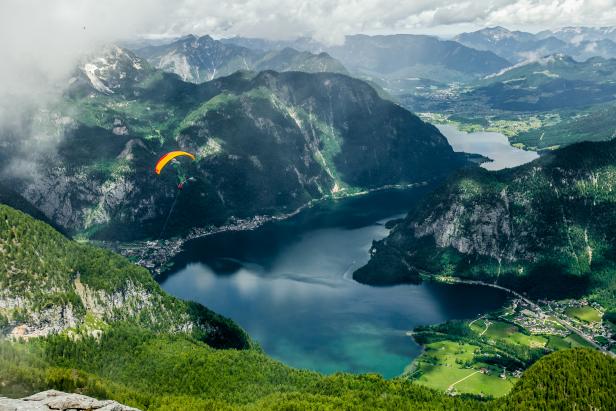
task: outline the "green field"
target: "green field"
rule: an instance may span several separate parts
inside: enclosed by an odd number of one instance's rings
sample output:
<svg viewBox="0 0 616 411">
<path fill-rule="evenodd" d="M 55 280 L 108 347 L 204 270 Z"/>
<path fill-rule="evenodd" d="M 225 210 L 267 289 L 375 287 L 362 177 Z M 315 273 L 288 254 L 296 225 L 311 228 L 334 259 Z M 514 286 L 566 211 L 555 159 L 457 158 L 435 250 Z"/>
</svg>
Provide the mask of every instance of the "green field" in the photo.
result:
<svg viewBox="0 0 616 411">
<path fill-rule="evenodd" d="M 549 336 L 548 341 L 548 345 L 547 343 L 548 348 L 555 350 L 566 349 L 571 348 L 571 343 L 565 338 L 558 336 Z"/>
<path fill-rule="evenodd" d="M 495 372 L 493 372 L 489 375 L 478 373 L 473 375 L 467 379 L 455 385 L 455 389 L 460 392 L 468 393 L 481 394 L 496 397 L 504 396 L 511 390 L 518 379 L 510 377 L 503 379 L 497 376 Z"/>
<path fill-rule="evenodd" d="M 597 322 L 601 321 L 602 316 L 600 312 L 593 308 L 588 306 L 582 307 L 570 307 L 565 310 L 565 314 L 569 316 L 588 323 Z"/>
<path fill-rule="evenodd" d="M 477 363 L 472 363 L 474 356 L 479 347 L 474 345 L 449 341 L 441 341 L 426 345 L 426 350 L 417 363 L 415 381 L 420 384 L 446 392 L 452 385 L 457 392 L 498 397 L 505 395 L 510 391 L 517 379 L 512 378 L 502 379 L 498 376 L 500 370 L 491 368 L 488 375 L 478 372 L 485 365 Z M 467 364 L 472 362 L 471 369 Z"/>
<path fill-rule="evenodd" d="M 571 348 L 581 347 L 585 347 L 592 348 L 592 345 L 585 340 L 581 337 L 574 333 L 572 333 L 565 338 L 565 342 L 566 341 L 570 342 L 571 346 Z"/>
<path fill-rule="evenodd" d="M 521 332 L 519 327 L 513 324 L 501 321 L 488 320 L 490 324 L 486 331 L 486 320 L 481 319 L 474 322 L 470 327 L 474 332 L 490 339 L 495 339 L 506 340 L 506 342 L 534 348 L 537 347 L 545 347 L 547 343 L 547 339 L 545 337 L 525 334 Z"/>
</svg>

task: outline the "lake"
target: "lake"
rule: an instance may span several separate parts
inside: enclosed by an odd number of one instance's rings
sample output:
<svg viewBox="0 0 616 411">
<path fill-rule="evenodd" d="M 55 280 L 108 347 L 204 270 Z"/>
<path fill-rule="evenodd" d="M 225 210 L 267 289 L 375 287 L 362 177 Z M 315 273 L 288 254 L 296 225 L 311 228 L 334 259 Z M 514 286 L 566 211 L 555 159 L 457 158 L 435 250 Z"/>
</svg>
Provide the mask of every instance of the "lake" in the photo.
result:
<svg viewBox="0 0 616 411">
<path fill-rule="evenodd" d="M 493 160 L 492 162 L 483 163 L 481 166 L 489 170 L 498 170 L 518 166 L 531 161 L 539 157 L 537 153 L 533 151 L 528 151 L 516 148 L 510 145 L 506 136 L 500 133 L 494 132 L 477 132 L 469 133 L 459 130 L 453 126 L 449 125 L 436 125 L 440 132 L 447 137 L 448 141 L 455 151 L 461 152 L 481 154 Z"/>
<path fill-rule="evenodd" d="M 162 287 L 168 292 L 181 298 L 197 301 L 239 323 L 263 348 L 269 355 L 293 367 L 306 368 L 326 373 L 341 371 L 358 373 L 375 372 L 389 378 L 401 374 L 405 368 L 420 352 L 420 347 L 405 333 L 419 325 L 440 323 L 450 319 L 472 318 L 483 312 L 501 307 L 508 297 L 502 292 L 492 288 L 463 285 L 449 285 L 427 282 L 420 285 L 404 285 L 389 287 L 373 287 L 360 284 L 352 280 L 352 272 L 367 261 L 372 240 L 382 238 L 389 232 L 383 224 L 390 219 L 400 217 L 430 189 L 424 187 L 411 190 L 394 190 L 373 193 L 369 195 L 322 203 L 284 221 L 272 222 L 252 231 L 223 233 L 195 240 L 186 244 L 184 252 L 175 258 L 173 267 L 162 282 Z"/>
</svg>

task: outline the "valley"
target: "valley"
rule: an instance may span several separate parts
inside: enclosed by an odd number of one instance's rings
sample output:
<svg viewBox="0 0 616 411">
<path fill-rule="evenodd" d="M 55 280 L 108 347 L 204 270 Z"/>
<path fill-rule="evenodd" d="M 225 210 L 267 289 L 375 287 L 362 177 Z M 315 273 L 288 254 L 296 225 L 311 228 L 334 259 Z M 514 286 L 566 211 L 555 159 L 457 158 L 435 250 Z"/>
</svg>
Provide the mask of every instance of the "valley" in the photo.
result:
<svg viewBox="0 0 616 411">
<path fill-rule="evenodd" d="M 358 373 L 376 372 L 388 378 L 397 377 L 419 352 L 419 348 L 405 333 L 408 329 L 427 323 L 439 323 L 448 319 L 473 317 L 478 313 L 498 308 L 505 302 L 505 294 L 498 291 L 485 292 L 482 287 L 430 284 L 380 288 L 358 284 L 350 278 L 352 272 L 367 261 L 371 240 L 387 235 L 386 221 L 401 216 L 404 205 L 417 201 L 428 189 L 382 192 L 356 198 L 330 201 L 305 211 L 287 220 L 271 222 L 253 230 L 222 233 L 186 243 L 184 251 L 175 258 L 173 267 L 162 276 L 161 286 L 169 293 L 184 299 L 199 301 L 238 322 L 262 346 L 266 353 L 292 366 L 311 369 L 326 373 L 341 371 Z"/>
<path fill-rule="evenodd" d="M 613 408 L 616 373 L 616 19 L 606 2 L 416 2 L 412 4 L 310 2 L 149 3 L 43 1 L 36 5 L 9 0 L 0 6 L 3 64 L 0 77 L 0 411 L 118 409 L 150 411 L 219 410 L 608 410 Z"/>
</svg>

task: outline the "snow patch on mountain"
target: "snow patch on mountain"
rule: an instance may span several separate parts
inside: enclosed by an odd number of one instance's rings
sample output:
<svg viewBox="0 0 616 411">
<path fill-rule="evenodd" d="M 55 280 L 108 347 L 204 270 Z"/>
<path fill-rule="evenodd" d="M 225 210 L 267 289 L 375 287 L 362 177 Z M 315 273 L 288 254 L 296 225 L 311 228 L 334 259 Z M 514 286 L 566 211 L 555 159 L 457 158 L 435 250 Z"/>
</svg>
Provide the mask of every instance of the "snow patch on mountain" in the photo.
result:
<svg viewBox="0 0 616 411">
<path fill-rule="evenodd" d="M 97 72 L 99 69 L 97 66 L 91 63 L 86 63 L 83 68 L 86 75 L 95 89 L 103 93 L 112 95 L 113 91 L 106 86 L 101 79 L 97 76 Z"/>
</svg>

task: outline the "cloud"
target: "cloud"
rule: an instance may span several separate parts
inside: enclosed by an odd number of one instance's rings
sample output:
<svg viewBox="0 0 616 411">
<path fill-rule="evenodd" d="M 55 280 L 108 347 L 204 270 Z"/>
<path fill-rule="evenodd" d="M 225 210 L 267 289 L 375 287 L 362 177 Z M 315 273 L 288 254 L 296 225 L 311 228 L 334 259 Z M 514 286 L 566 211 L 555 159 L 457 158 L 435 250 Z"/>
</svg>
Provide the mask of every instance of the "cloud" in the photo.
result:
<svg viewBox="0 0 616 411">
<path fill-rule="evenodd" d="M 17 135 L 15 130 L 20 130 L 24 140 L 29 130 L 28 121 L 37 107 L 58 96 L 81 56 L 102 44 L 138 37 L 174 37 L 186 34 L 210 34 L 216 37 L 243 36 L 285 39 L 308 36 L 329 44 L 342 43 L 346 34 L 411 32 L 444 33 L 460 28 L 473 29 L 500 24 L 510 28 L 553 28 L 565 25 L 616 25 L 616 0 L 469 0 L 457 1 L 435 0 L 269 0 L 179 0 L 171 2 L 166 0 L 2 0 L 0 4 L 0 101 L 0 140 Z M 44 146 L 38 139 L 36 146 Z"/>
<path fill-rule="evenodd" d="M 103 1 L 81 1 L 57 0 L 51 1 L 5 0 L 0 3 L 0 54 L 2 61 L 0 65 L 0 156 L 10 155 L 9 171 L 26 175 L 33 170 L 32 164 L 36 164 L 36 154 L 51 152 L 61 137 L 53 133 L 42 133 L 33 126 L 42 115 L 40 110 L 45 104 L 59 96 L 80 58 L 100 45 L 136 35 L 152 29 L 151 22 L 160 22 L 166 6 L 163 2 L 132 1 L 128 2 L 115 0 Z"/>
<path fill-rule="evenodd" d="M 176 8 L 169 13 L 153 31 L 170 35 L 190 33 L 202 34 L 207 33 L 222 37 L 236 35 L 273 38 L 292 38 L 300 36 L 312 36 L 322 41 L 341 42 L 346 34 L 365 32 L 407 32 L 447 30 L 448 25 L 467 25 L 479 28 L 489 25 L 501 25 L 514 28 L 552 28 L 568 25 L 616 25 L 616 0 L 465 0 L 461 1 L 439 0 L 416 0 L 403 2 L 390 0 L 350 0 L 344 1 L 322 0 L 247 0 L 226 2 L 223 7 L 216 1 L 181 0 Z"/>
<path fill-rule="evenodd" d="M 235 0 L 224 2 L 209 0 L 180 0 L 172 2 L 165 0 L 100 1 L 96 0 L 5 0 L 0 3 L 0 52 L 3 62 L 0 66 L 0 99 L 9 95 L 28 95 L 34 91 L 40 95 L 46 91 L 50 85 L 59 82 L 73 68 L 79 56 L 100 44 L 134 37 L 138 35 L 172 37 L 192 33 L 225 37 L 237 35 L 281 39 L 309 36 L 328 43 L 341 43 L 345 34 L 384 32 L 411 32 L 447 30 L 447 26 L 470 25 L 478 28 L 490 25 L 501 25 L 514 28 L 534 27 L 551 28 L 564 25 L 582 24 L 616 24 L 616 0 L 471 0 L 457 1 L 435 0 L 417 0 L 402 2 L 397 0 Z"/>
</svg>

